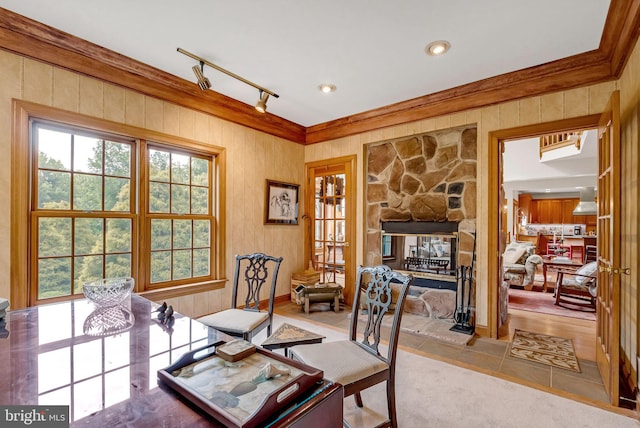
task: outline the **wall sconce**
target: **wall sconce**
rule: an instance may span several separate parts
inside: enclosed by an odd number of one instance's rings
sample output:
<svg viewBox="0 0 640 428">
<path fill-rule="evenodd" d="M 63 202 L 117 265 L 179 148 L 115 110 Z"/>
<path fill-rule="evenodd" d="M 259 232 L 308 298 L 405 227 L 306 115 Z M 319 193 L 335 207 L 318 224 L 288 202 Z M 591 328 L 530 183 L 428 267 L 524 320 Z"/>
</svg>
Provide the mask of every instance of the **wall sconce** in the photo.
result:
<svg viewBox="0 0 640 428">
<path fill-rule="evenodd" d="M 177 51 L 195 60 L 199 61 L 200 66 L 195 66 L 192 68 L 198 80 L 197 84 L 203 91 L 211 88 L 211 82 L 204 75 L 204 65 L 206 65 L 259 90 L 259 100 L 255 107 L 258 112 L 265 113 L 267 108 L 266 105 L 269 95 L 279 99 L 279 95 L 240 76 L 214 64 L 206 60 L 180 48 L 177 48 Z"/>
</svg>

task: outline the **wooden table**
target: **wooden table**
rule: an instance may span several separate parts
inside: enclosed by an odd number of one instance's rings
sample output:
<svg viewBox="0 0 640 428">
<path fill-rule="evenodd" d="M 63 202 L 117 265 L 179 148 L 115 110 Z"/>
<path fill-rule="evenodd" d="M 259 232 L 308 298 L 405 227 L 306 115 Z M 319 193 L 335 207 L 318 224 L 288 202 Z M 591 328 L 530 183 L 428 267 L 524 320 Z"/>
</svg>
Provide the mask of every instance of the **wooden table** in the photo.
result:
<svg viewBox="0 0 640 428">
<path fill-rule="evenodd" d="M 581 262 L 568 259 L 560 259 L 556 257 L 550 258 L 543 257 L 543 277 L 544 281 L 542 291 L 544 292 L 548 291 L 547 282 L 547 273 L 550 268 L 553 271 L 562 268 L 567 269 L 576 270 L 583 265 Z M 555 285 L 556 284 L 552 284 L 551 289 L 554 289 Z"/>
<path fill-rule="evenodd" d="M 296 345 L 320 343 L 326 337 L 287 323 L 284 323 L 261 344 L 262 347 L 269 350 L 280 349 L 284 349 L 285 356 L 289 357 L 288 348 Z"/>
<path fill-rule="evenodd" d="M 176 312 L 174 325 L 168 327 L 156 321 L 153 302 L 133 294 L 127 306 L 136 319 L 130 329 L 117 334 L 102 336 L 90 336 L 84 333 L 84 322 L 94 312 L 95 306 L 86 300 L 80 300 L 44 305 L 8 312 L 4 329 L 6 336 L 0 338 L 0 374 L 4 384 L 0 391 L 0 404 L 5 405 L 38 406 L 68 405 L 70 426 L 105 427 L 109 426 L 162 427 L 222 427 L 220 423 L 204 412 L 187 402 L 185 398 L 158 381 L 157 371 L 172 364 L 186 352 L 222 340 L 229 340 L 233 338 Z M 343 386 L 323 380 L 321 384 L 301 396 L 299 403 L 289 411 L 273 415 L 274 427 L 321 427 L 342 425 Z M 4 417 L 0 414 L 0 427 Z"/>
</svg>

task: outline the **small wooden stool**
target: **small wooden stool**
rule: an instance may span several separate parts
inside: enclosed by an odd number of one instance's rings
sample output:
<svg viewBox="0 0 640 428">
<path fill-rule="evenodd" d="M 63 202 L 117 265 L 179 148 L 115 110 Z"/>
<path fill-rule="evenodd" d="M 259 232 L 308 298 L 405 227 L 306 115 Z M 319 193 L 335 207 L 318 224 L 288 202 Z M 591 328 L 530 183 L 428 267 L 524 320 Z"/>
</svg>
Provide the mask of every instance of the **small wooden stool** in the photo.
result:
<svg viewBox="0 0 640 428">
<path fill-rule="evenodd" d="M 299 300 L 303 301 L 304 309 L 306 314 L 309 314 L 310 303 L 329 302 L 332 308 L 335 312 L 339 312 L 339 300 L 342 295 L 342 286 L 336 283 L 324 283 L 326 284 L 306 285 L 301 285 L 296 288 L 296 292 Z"/>
</svg>

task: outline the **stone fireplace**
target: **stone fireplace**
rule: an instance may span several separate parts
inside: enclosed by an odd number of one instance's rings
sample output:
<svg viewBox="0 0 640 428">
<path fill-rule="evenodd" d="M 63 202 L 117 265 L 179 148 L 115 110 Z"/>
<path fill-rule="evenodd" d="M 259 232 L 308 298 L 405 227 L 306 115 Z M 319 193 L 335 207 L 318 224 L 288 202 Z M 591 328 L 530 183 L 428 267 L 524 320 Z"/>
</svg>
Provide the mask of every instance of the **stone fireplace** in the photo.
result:
<svg viewBox="0 0 640 428">
<path fill-rule="evenodd" d="M 474 124 L 376 143 L 367 146 L 366 161 L 366 213 L 367 225 L 365 261 L 368 265 L 382 264 L 382 222 L 454 222 L 458 224 L 457 238 L 458 265 L 471 266 L 473 249 L 476 213 L 476 203 L 477 129 Z"/>
</svg>

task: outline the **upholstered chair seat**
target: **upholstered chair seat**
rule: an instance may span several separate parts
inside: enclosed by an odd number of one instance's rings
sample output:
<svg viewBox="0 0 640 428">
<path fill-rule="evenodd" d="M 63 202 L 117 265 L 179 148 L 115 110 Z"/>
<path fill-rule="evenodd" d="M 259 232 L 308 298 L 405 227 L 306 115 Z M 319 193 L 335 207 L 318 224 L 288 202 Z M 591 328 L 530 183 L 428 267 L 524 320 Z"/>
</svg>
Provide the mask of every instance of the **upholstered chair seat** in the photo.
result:
<svg viewBox="0 0 640 428">
<path fill-rule="evenodd" d="M 364 349 L 355 342 L 347 340 L 293 347 L 296 358 L 301 360 L 313 367 L 323 367 L 325 377 L 343 385 L 353 384 L 356 381 L 373 375 L 388 370 L 388 365 Z"/>
<path fill-rule="evenodd" d="M 269 319 L 269 313 L 262 311 L 252 311 L 232 308 L 205 316 L 197 320 L 210 326 L 215 326 L 215 328 L 226 332 L 235 336 L 241 336 L 245 332 L 254 330 Z"/>
<path fill-rule="evenodd" d="M 388 420 L 379 426 L 397 427 L 395 399 L 395 362 L 400 324 L 411 276 L 392 271 L 388 266 L 381 265 L 373 267 L 359 267 L 356 280 L 356 290 L 351 315 L 349 340 L 294 346 L 291 350 L 292 357 L 314 367 L 323 370 L 325 378 L 344 385 L 344 397 L 354 395 L 357 406 L 364 407 L 360 392 L 378 383 L 386 382 Z M 384 316 L 393 318 L 391 329 L 381 329 Z M 358 329 L 359 310 L 366 314 L 366 320 L 361 321 L 365 328 Z M 392 294 L 392 288 L 398 291 Z M 385 345 L 380 344 L 384 338 Z M 363 340 L 358 340 L 361 334 Z"/>
<path fill-rule="evenodd" d="M 245 340 L 251 341 L 254 335 L 266 327 L 268 336 L 271 335 L 275 293 L 279 268 L 283 257 L 278 258 L 261 253 L 254 253 L 246 255 L 237 255 L 232 295 L 231 308 L 199 318 L 200 322 L 232 336 L 241 337 Z M 261 289 L 266 283 L 268 288 L 267 311 L 260 310 L 260 303 Z M 239 295 L 245 296 L 240 301 Z"/>
</svg>

